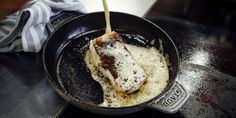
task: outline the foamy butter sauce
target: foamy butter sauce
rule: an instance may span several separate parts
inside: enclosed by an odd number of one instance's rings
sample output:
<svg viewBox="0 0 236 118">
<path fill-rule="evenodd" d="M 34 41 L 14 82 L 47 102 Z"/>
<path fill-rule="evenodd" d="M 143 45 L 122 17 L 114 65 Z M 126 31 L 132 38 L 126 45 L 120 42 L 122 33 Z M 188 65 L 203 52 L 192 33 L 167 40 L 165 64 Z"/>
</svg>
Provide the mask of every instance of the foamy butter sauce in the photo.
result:
<svg viewBox="0 0 236 118">
<path fill-rule="evenodd" d="M 155 48 L 149 48 L 139 47 L 132 45 L 130 45 L 126 44 L 127 49 L 129 50 L 131 54 L 137 62 L 144 70 L 147 77 L 147 81 L 139 88 L 139 90 L 126 96 L 121 96 L 117 95 L 113 89 L 112 84 L 109 80 L 109 79 L 104 77 L 92 64 L 91 66 L 90 58 L 90 54 L 89 49 L 86 53 L 85 60 L 87 66 L 90 70 L 93 78 L 94 79 L 100 83 L 103 88 L 104 94 L 104 102 L 100 104 L 99 105 L 99 106 L 112 107 L 120 107 L 131 106 L 139 104 L 149 100 L 160 94 L 164 89 L 167 85 L 169 80 L 169 74 L 168 70 L 167 63 L 164 56 Z"/>
</svg>

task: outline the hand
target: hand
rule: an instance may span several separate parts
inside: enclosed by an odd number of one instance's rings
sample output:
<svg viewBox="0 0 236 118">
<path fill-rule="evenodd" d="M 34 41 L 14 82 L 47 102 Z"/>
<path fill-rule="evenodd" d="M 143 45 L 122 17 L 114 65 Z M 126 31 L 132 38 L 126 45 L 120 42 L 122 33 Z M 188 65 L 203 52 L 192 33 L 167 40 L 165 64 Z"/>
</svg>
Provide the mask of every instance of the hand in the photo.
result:
<svg viewBox="0 0 236 118">
<path fill-rule="evenodd" d="M 18 10 L 28 1 L 30 0 L 0 0 L 0 18 L 3 18 L 4 16 L 9 14 Z"/>
</svg>

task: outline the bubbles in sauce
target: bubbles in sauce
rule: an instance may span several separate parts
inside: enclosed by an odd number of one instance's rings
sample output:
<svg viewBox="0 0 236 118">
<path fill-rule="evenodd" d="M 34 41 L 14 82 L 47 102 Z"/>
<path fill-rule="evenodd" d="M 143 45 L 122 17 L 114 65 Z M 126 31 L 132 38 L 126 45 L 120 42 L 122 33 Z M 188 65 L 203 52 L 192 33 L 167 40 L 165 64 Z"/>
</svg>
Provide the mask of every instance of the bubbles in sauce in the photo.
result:
<svg viewBox="0 0 236 118">
<path fill-rule="evenodd" d="M 117 41 L 110 44 L 111 45 L 106 45 L 105 48 L 100 48 L 99 51 L 100 51 L 104 54 L 102 55 L 110 55 L 116 58 L 111 58 L 107 60 L 113 60 L 115 66 L 113 70 L 115 71 L 117 75 L 116 78 L 109 78 L 112 82 L 115 79 L 115 82 L 118 87 L 124 91 L 122 91 L 117 89 L 117 92 L 120 91 L 119 93 L 126 92 L 132 92 L 139 88 L 140 85 L 144 82 L 146 77 L 145 76 L 144 70 L 140 67 L 140 65 L 136 63 L 136 61 L 126 48 L 125 49 L 124 44 Z"/>
<path fill-rule="evenodd" d="M 90 55 L 91 57 L 89 50 L 86 52 L 85 59 L 87 66 L 91 71 L 92 76 L 95 80 L 99 82 L 103 88 L 104 94 L 104 102 L 100 104 L 99 105 L 99 106 L 112 107 L 120 107 L 131 106 L 139 104 L 149 100 L 155 97 L 161 93 L 167 85 L 169 80 L 169 74 L 168 65 L 164 56 L 157 49 L 152 47 L 150 48 L 139 47 L 132 45 L 126 44 L 126 47 L 137 62 L 143 69 L 146 75 L 147 79 L 147 81 L 136 91 L 126 96 L 121 96 L 116 94 L 112 85 L 112 84 L 107 77 L 106 79 L 99 70 L 95 70 L 97 69 L 92 65 L 91 64 Z"/>
</svg>

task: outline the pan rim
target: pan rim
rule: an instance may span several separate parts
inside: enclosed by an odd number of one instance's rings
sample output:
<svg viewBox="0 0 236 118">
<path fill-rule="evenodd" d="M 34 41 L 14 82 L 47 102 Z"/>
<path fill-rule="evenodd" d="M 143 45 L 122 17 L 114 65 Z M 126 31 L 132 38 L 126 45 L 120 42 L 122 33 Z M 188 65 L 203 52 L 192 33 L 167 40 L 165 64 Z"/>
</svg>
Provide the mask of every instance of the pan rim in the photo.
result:
<svg viewBox="0 0 236 118">
<path fill-rule="evenodd" d="M 68 23 L 72 22 L 77 19 L 80 19 L 89 15 L 105 13 L 101 11 L 102 12 L 93 12 L 81 15 L 71 19 L 63 23 L 53 31 L 50 35 L 43 48 L 43 54 L 42 54 L 44 70 L 46 74 L 47 77 L 46 77 L 49 82 L 57 93 L 64 98 L 70 103 L 74 104 L 75 101 L 76 103 L 76 104 L 80 104 L 81 106 L 94 107 L 98 109 L 113 110 L 123 110 L 135 108 L 145 108 L 146 105 L 146 107 L 151 103 L 161 98 L 169 91 L 176 81 L 178 73 L 179 73 L 179 54 L 176 46 L 171 37 L 161 28 L 157 25 L 150 21 L 144 18 L 136 16 L 131 14 L 120 12 L 113 12 L 112 10 L 111 14 L 116 14 L 127 15 L 131 17 L 137 18 L 152 25 L 159 30 L 166 36 L 173 46 L 176 54 L 177 60 L 177 64 L 176 71 L 173 75 L 173 78 L 174 80 L 168 83 L 169 88 L 167 90 L 166 88 L 158 95 L 153 98 L 142 103 L 130 106 L 120 107 L 107 107 L 95 105 L 79 101 L 79 100 L 75 98 L 68 92 L 63 90 L 53 80 L 48 71 L 45 58 L 46 53 L 46 49 L 49 42 L 52 36 L 55 35 L 57 30 L 58 30 L 64 25 Z M 79 105 L 75 105 L 77 106 Z"/>
</svg>

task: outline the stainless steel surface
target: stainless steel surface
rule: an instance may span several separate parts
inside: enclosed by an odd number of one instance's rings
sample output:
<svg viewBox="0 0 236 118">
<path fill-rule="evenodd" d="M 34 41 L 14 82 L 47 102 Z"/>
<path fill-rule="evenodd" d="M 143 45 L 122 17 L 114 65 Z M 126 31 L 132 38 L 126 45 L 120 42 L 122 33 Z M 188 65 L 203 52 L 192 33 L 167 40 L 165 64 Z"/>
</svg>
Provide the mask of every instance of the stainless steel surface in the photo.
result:
<svg viewBox="0 0 236 118">
<path fill-rule="evenodd" d="M 51 118 L 56 116 L 67 104 L 61 97 L 59 97 L 49 84 L 49 83 L 46 79 L 43 71 L 41 58 L 41 54 L 29 53 L 13 53 L 11 54 L 0 54 L 0 118 Z"/>
<path fill-rule="evenodd" d="M 164 30 L 168 33 L 175 43 L 179 51 L 180 55 L 180 72 L 178 78 L 186 87 L 190 94 L 189 98 L 180 110 L 180 111 L 175 114 L 168 114 L 162 113 L 152 109 L 146 109 L 136 113 L 127 115 L 117 116 L 115 117 L 130 118 L 144 117 L 147 118 L 157 118 L 155 117 L 164 118 L 224 118 L 235 118 L 236 114 L 236 69 L 235 71 L 236 65 L 235 61 L 236 59 L 235 51 L 236 49 L 236 41 L 234 40 L 236 37 L 235 33 L 224 30 L 197 24 L 193 23 L 183 20 L 171 18 L 159 18 L 157 19 L 152 19 L 152 21 L 160 26 Z M 82 115 L 89 117 L 104 118 L 108 118 L 111 116 L 107 116 L 95 114 L 76 108 L 70 105 L 58 118 L 74 118 L 78 117 Z"/>
<path fill-rule="evenodd" d="M 163 18 L 154 20 L 156 24 L 158 24 L 167 32 L 168 32 L 176 44 L 180 54 L 180 67 L 179 80 L 186 86 L 190 93 L 190 97 L 182 108 L 180 112 L 183 116 L 188 118 L 192 117 L 211 118 L 223 118 L 221 117 L 234 118 L 236 115 L 236 69 L 235 71 L 236 65 L 235 61 L 236 59 L 235 50 L 236 44 L 235 40 L 234 40 L 236 36 L 234 32 L 230 32 L 224 29 L 219 29 L 212 27 L 197 24 L 189 22 L 183 20 Z"/>
</svg>

